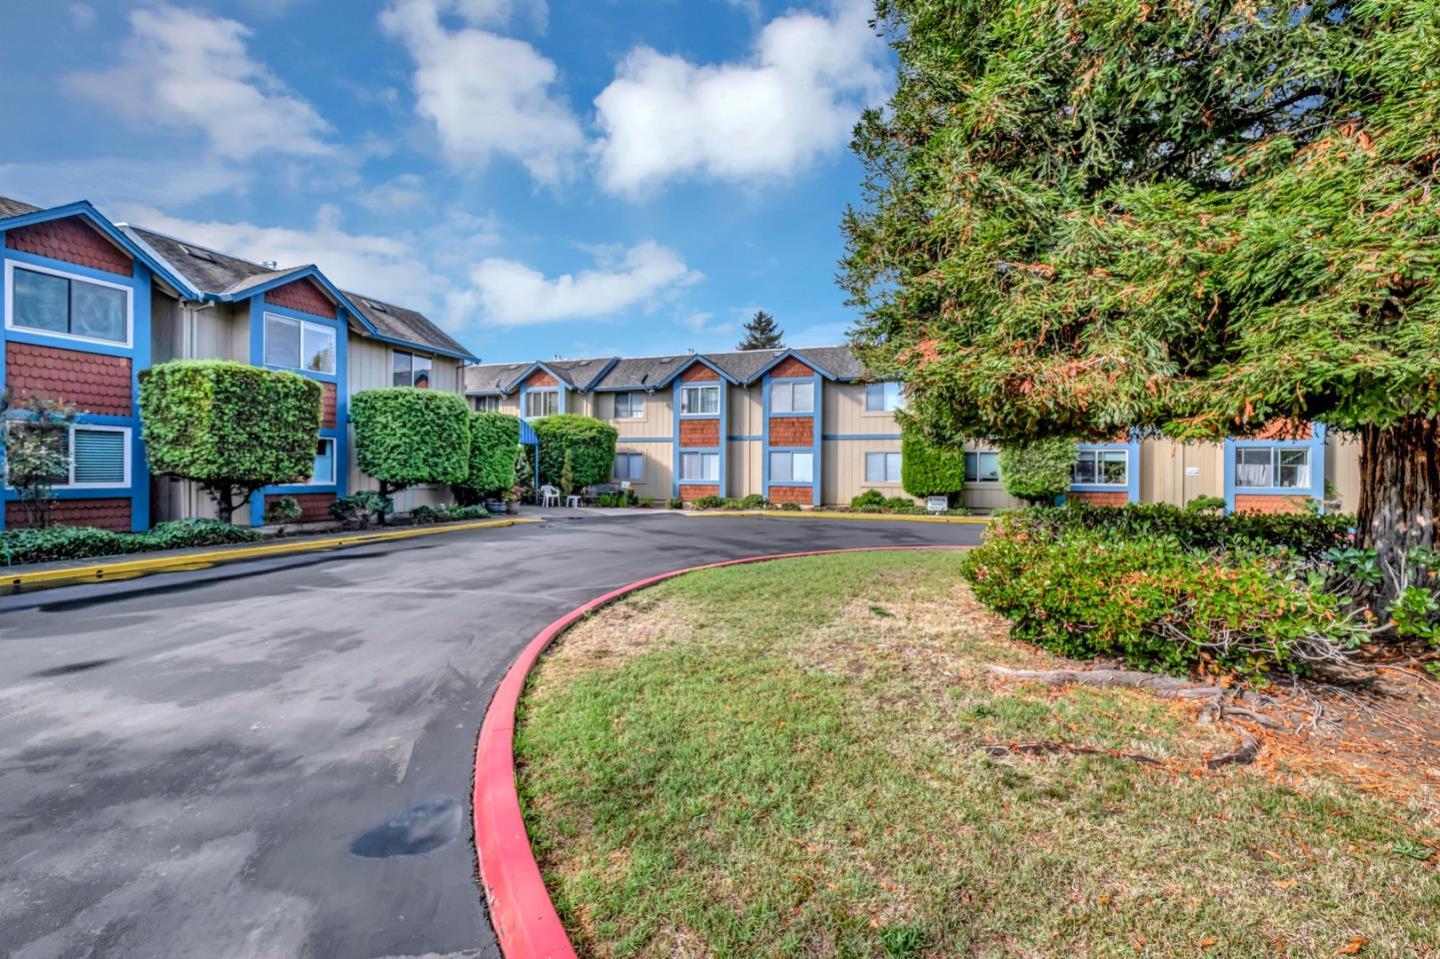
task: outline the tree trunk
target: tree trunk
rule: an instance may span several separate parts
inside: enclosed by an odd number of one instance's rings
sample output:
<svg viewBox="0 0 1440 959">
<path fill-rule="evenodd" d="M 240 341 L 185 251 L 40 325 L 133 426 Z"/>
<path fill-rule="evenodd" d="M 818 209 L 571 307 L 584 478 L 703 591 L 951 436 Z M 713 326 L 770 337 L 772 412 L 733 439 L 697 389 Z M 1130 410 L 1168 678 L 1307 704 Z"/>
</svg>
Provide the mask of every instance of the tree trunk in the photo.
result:
<svg viewBox="0 0 1440 959">
<path fill-rule="evenodd" d="M 217 509 L 217 517 L 221 523 L 231 524 L 235 506 L 232 489 L 227 486 L 222 489 L 215 490 L 213 494 Z"/>
<path fill-rule="evenodd" d="M 1425 569 L 1412 562 L 1408 555 L 1413 548 L 1436 549 L 1435 520 L 1440 511 L 1440 421 L 1411 415 L 1395 425 L 1386 428 L 1368 427 L 1361 428 L 1360 493 L 1356 522 L 1358 546 L 1375 550 L 1382 577 L 1375 599 L 1377 611 L 1385 612 L 1405 586 L 1421 584 Z"/>
</svg>

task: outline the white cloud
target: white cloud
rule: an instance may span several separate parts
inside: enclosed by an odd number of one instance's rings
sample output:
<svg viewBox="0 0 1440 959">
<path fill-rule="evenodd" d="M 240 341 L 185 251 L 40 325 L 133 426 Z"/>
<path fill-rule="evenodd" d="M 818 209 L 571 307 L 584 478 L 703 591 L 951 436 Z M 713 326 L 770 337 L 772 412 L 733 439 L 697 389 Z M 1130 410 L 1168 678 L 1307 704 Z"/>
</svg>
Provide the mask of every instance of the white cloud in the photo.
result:
<svg viewBox="0 0 1440 959">
<path fill-rule="evenodd" d="M 364 206 L 376 212 L 401 213 L 412 212 L 430 205 L 423 178 L 415 174 L 401 174 L 382 184 L 372 187 L 357 195 L 356 199 Z"/>
<path fill-rule="evenodd" d="M 77 29 L 85 30 L 93 26 L 96 20 L 96 12 L 92 6 L 86 3 L 71 3 L 67 9 L 73 24 Z"/>
<path fill-rule="evenodd" d="M 263 65 L 250 57 L 245 43 L 251 31 L 236 21 L 162 5 L 133 10 L 129 17 L 131 32 L 120 44 L 120 64 L 109 71 L 73 73 L 63 81 L 72 92 L 112 108 L 132 119 L 200 131 L 218 157 L 241 160 L 263 153 L 311 156 L 333 153 L 333 147 L 322 139 L 331 129 L 309 103 L 293 94 Z"/>
<path fill-rule="evenodd" d="M 508 156 L 522 163 L 536 180 L 553 185 L 569 178 L 584 147 L 584 134 L 563 96 L 553 89 L 560 74 L 555 64 L 525 42 L 473 27 L 509 14 L 511 4 L 502 0 L 397 0 L 381 14 L 382 27 L 405 44 L 416 64 L 413 83 L 419 113 L 434 124 L 444 156 L 455 166 L 484 165 L 494 155 Z M 469 25 L 450 31 L 441 21 L 442 13 L 456 13 Z"/>
<path fill-rule="evenodd" d="M 508 326 L 528 325 L 607 316 L 631 307 L 651 308 L 663 295 L 701 279 L 700 274 L 689 269 L 678 253 L 647 240 L 626 250 L 619 259 L 600 268 L 551 278 L 521 262 L 497 258 L 485 258 L 470 273 L 471 289 L 450 299 L 451 313 L 478 309 L 493 323 Z"/>
<path fill-rule="evenodd" d="M 747 61 L 717 65 L 701 65 L 642 46 L 632 51 L 618 67 L 616 78 L 595 99 L 603 138 L 595 145 L 601 183 L 608 191 L 634 196 L 648 192 L 671 178 L 702 177 L 734 181 L 787 175 L 844 146 L 861 108 L 884 101 L 891 75 L 884 65 L 885 47 L 867 24 L 872 9 L 868 0 L 835 0 L 828 16 L 799 10 L 770 21 L 762 30 Z"/>
</svg>

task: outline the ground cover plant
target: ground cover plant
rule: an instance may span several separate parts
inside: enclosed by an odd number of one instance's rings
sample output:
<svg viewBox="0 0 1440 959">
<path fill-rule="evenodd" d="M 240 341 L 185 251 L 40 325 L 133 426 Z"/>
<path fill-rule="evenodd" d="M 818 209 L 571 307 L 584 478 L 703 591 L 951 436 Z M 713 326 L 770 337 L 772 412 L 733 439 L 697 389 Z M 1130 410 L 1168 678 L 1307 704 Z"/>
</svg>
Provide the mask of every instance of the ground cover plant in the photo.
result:
<svg viewBox="0 0 1440 959">
<path fill-rule="evenodd" d="M 1386 764 L 1372 740 L 1351 740 L 1322 721 L 1302 735 L 1268 730 L 1259 760 L 1212 769 L 1206 763 L 1232 751 L 1240 734 L 1232 723 L 1197 724 L 1194 706 L 1134 689 L 1052 686 L 998 679 L 991 666 L 1050 671 L 1073 663 L 1006 638 L 1006 623 L 978 606 L 961 577 L 959 554 L 870 553 L 794 560 L 689 575 L 635 595 L 579 625 L 543 658 L 523 700 L 516 741 L 522 809 L 552 897 L 582 957 L 615 957 L 1275 956 L 1422 956 L 1440 950 L 1434 905 L 1440 898 L 1440 834 L 1436 788 L 1420 771 L 1437 757 Z M 1387 744 L 1406 738 L 1398 727 L 1383 732 Z"/>
<path fill-rule="evenodd" d="M 53 526 L 42 529 L 11 529 L 0 531 L 0 563 L 7 566 L 87 558 L 149 551 L 258 541 L 264 537 L 259 531 L 208 519 L 187 519 L 162 523 L 143 533 L 123 533 L 90 527 Z"/>
</svg>

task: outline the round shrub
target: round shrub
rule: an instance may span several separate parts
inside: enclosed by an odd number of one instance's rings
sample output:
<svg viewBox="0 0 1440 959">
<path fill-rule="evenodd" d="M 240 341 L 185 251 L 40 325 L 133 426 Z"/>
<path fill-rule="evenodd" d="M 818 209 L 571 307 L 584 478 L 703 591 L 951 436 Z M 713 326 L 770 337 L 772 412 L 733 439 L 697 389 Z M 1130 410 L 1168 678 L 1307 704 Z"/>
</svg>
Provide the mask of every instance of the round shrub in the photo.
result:
<svg viewBox="0 0 1440 959">
<path fill-rule="evenodd" d="M 556 414 L 531 421 L 531 425 L 539 441 L 540 483 L 560 487 L 568 452 L 570 461 L 570 480 L 576 488 L 608 483 L 613 470 L 618 433 L 615 428 L 597 419 L 574 414 Z"/>
<path fill-rule="evenodd" d="M 1076 457 L 1076 446 L 1072 439 L 1063 436 L 1046 438 L 1022 445 L 1008 446 L 1001 449 L 999 456 L 1000 481 L 1003 487 L 1011 495 L 1031 503 L 1052 502 L 1070 488 L 1072 470 Z"/>
<path fill-rule="evenodd" d="M 409 387 L 392 387 L 358 392 L 351 398 L 350 413 L 354 431 L 357 463 L 362 472 L 382 483 L 381 495 L 418 484 L 457 484 L 467 479 L 471 439 L 469 420 L 471 414 L 463 398 L 455 394 Z"/>
<path fill-rule="evenodd" d="M 905 431 L 902 437 L 902 486 L 907 493 L 916 497 L 941 496 L 953 497 L 963 491 L 965 471 L 963 450 L 938 447 L 913 431 Z"/>
<path fill-rule="evenodd" d="M 519 419 L 514 415 L 496 412 L 476 412 L 469 415 L 470 450 L 467 476 L 464 480 L 451 484 L 459 500 L 466 504 L 476 504 L 488 497 L 497 497 L 511 489 L 515 482 L 519 437 Z"/>
</svg>

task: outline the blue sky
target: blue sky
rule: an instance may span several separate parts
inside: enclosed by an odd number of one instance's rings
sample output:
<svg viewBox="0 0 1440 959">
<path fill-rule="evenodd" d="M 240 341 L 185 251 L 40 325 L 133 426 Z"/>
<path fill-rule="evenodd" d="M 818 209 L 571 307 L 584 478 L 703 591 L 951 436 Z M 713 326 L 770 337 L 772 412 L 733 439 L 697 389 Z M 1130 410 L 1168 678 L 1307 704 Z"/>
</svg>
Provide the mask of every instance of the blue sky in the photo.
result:
<svg viewBox="0 0 1440 959">
<path fill-rule="evenodd" d="M 315 262 L 342 286 L 424 310 L 487 360 L 733 348 L 742 319 L 759 307 L 775 314 L 792 346 L 840 342 L 852 318 L 832 277 L 842 250 L 839 217 L 856 195 L 861 173 L 846 144 L 862 106 L 883 102 L 894 79 L 890 53 L 868 28 L 869 0 L 307 0 L 206 0 L 166 2 L 5 2 L 0 13 L 0 130 L 0 193 L 42 204 L 89 198 L 110 216 L 281 265 Z"/>
</svg>

